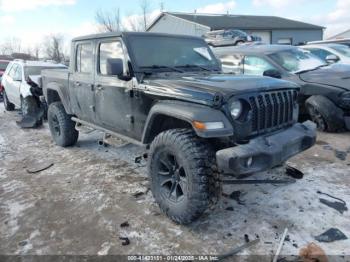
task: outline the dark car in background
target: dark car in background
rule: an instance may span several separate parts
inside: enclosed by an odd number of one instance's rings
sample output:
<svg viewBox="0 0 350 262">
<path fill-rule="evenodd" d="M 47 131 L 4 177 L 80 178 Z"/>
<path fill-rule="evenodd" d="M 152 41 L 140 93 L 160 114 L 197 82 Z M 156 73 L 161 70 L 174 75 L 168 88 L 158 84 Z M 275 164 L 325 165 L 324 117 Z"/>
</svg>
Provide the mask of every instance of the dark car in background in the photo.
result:
<svg viewBox="0 0 350 262">
<path fill-rule="evenodd" d="M 301 114 L 309 116 L 318 126 L 319 130 L 331 132 L 340 131 L 346 128 L 350 131 L 350 65 L 336 64 L 329 65 L 309 52 L 293 46 L 273 45 L 257 45 L 253 46 L 230 47 L 214 48 L 214 52 L 221 61 L 225 73 L 263 76 L 268 76 L 294 82 L 301 86 L 301 90 L 299 99 Z"/>
<path fill-rule="evenodd" d="M 0 60 L 0 99 L 2 99 L 3 86 L 1 84 L 2 77 L 7 67 L 10 62 L 9 60 Z"/>
<path fill-rule="evenodd" d="M 228 30 L 219 30 L 208 32 L 207 34 L 203 35 L 203 37 L 208 44 L 215 47 L 220 46 L 234 46 L 243 44 L 249 42 L 260 42 L 262 39 L 259 37 L 250 35 L 245 32 L 240 30 L 230 29 Z"/>
</svg>

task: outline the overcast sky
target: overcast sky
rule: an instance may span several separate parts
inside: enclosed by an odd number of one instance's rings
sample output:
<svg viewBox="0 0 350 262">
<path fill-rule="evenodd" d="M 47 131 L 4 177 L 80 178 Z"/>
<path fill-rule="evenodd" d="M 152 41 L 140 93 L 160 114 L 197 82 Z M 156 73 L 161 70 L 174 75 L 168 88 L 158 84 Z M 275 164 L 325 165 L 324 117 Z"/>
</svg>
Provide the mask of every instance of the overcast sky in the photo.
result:
<svg viewBox="0 0 350 262">
<path fill-rule="evenodd" d="M 21 39 L 23 46 L 30 45 L 34 45 L 42 40 L 44 36 L 53 33 L 61 33 L 68 39 L 75 36 L 87 34 L 95 32 L 96 28 L 94 18 L 96 10 L 102 9 L 109 10 L 120 8 L 125 24 L 129 16 L 140 15 L 140 0 L 48 0 L 0 0 L 0 43 L 6 39 L 14 37 Z M 154 18 L 159 12 L 160 7 L 162 2 L 165 11 L 193 12 L 195 10 L 200 13 L 222 13 L 258 15 L 274 15 L 298 20 L 308 22 L 327 27 L 326 36 L 331 36 L 345 30 L 350 29 L 350 0 L 230 0 L 232 1 L 218 0 L 148 0 L 150 3 L 150 12 Z"/>
</svg>

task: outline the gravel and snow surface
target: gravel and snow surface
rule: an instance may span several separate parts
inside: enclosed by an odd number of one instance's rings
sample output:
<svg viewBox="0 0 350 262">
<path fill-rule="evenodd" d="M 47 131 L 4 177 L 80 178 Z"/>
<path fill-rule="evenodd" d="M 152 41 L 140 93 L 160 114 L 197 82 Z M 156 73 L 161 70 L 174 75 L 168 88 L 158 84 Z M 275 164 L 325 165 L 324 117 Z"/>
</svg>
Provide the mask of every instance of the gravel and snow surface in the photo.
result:
<svg viewBox="0 0 350 262">
<path fill-rule="evenodd" d="M 321 191 L 342 199 L 350 205 L 350 134 L 319 134 L 317 145 L 306 152 L 290 160 L 289 164 L 305 173 L 304 178 L 292 184 L 270 185 L 272 184 L 224 186 L 224 194 L 229 195 L 235 191 L 240 191 L 240 202 L 227 197 L 222 198 L 219 204 L 190 226 L 180 226 L 175 224 L 162 214 L 154 201 L 148 185 L 145 163 L 135 164 L 135 158 L 143 153 L 142 149 L 132 145 L 127 145 L 120 147 L 102 147 L 97 142 L 103 135 L 96 132 L 81 136 L 76 147 L 65 149 L 56 146 L 52 141 L 46 123 L 43 128 L 25 130 L 18 128 L 15 122 L 18 112 L 5 112 L 1 102 L 0 107 L 0 254 L 67 255 L 144 254 L 150 255 L 201 254 L 221 254 L 245 243 L 245 234 L 252 240 L 258 237 L 261 241 L 256 245 L 241 252 L 242 258 L 246 255 L 265 255 L 265 260 L 270 261 L 278 246 L 282 234 L 285 228 L 289 229 L 288 237 L 281 252 L 282 256 L 297 255 L 302 247 L 313 241 L 329 255 L 350 255 L 350 239 L 329 243 L 320 243 L 315 240 L 316 236 L 331 228 L 337 228 L 350 238 L 350 211 L 342 213 L 321 203 L 319 198 L 336 201 L 316 192 Z M 271 171 L 253 175 L 250 179 L 286 179 L 285 168 L 280 167 Z M 45 162 L 55 164 L 48 169 L 34 174 L 27 173 L 27 169 Z M 119 237 L 129 237 L 130 245 L 123 246 Z M 122 223 L 127 221 L 130 226 L 120 227 Z"/>
</svg>

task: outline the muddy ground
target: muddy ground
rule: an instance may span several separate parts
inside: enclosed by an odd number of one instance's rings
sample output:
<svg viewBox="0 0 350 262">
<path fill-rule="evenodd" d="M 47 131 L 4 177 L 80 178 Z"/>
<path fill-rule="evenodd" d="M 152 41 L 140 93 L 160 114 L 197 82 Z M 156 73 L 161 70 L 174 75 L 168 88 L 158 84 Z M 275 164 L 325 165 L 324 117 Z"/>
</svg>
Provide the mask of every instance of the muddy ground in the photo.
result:
<svg viewBox="0 0 350 262">
<path fill-rule="evenodd" d="M 284 228 L 289 228 L 288 238 L 283 247 L 282 256 L 297 255 L 301 247 L 311 242 L 315 242 L 329 255 L 350 255 L 350 239 L 328 243 L 318 243 L 314 237 L 331 228 L 337 228 L 350 238 L 350 218 L 349 211 L 342 213 L 321 203 L 320 198 L 334 200 L 316 192 L 321 191 L 342 199 L 350 205 L 350 133 L 340 134 L 319 134 L 317 145 L 306 152 L 290 160 L 289 164 L 304 172 L 304 178 L 292 184 L 272 185 L 243 185 L 225 186 L 224 191 L 228 195 L 235 191 L 240 191 L 240 201 L 223 197 L 219 204 L 190 226 L 180 226 L 173 223 L 161 213 L 148 189 L 147 175 L 144 167 L 145 163 L 135 164 L 134 158 L 142 154 L 143 150 L 133 145 L 126 145 L 118 148 L 98 146 L 97 141 L 103 136 L 99 132 L 81 136 L 77 145 L 67 150 L 53 145 L 46 123 L 42 128 L 35 130 L 24 130 L 19 128 L 14 121 L 19 112 L 5 112 L 1 102 L 0 107 L 0 254 L 96 255 L 113 254 L 221 254 L 244 243 L 246 234 L 251 240 L 259 237 L 261 241 L 257 245 L 241 252 L 240 255 L 266 255 L 266 261 L 270 260 L 277 247 Z M 267 172 L 256 174 L 249 179 L 286 179 L 285 168 L 281 167 Z M 42 172 L 31 174 L 26 171 L 35 165 L 42 162 L 53 163 L 52 167 Z M 119 237 L 129 237 L 130 245 L 123 246 Z M 125 220 L 129 223 L 129 227 L 119 227 Z"/>
</svg>

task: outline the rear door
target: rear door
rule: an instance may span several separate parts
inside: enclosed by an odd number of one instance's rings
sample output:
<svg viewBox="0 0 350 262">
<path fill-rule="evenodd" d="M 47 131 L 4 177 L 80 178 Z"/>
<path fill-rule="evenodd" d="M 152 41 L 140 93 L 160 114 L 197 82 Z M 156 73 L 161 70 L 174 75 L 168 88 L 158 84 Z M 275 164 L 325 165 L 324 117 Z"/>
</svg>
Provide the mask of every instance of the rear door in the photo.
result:
<svg viewBox="0 0 350 262">
<path fill-rule="evenodd" d="M 94 43 L 91 39 L 91 41 L 76 42 L 74 48 L 75 56 L 73 68 L 74 72 L 70 78 L 69 89 L 71 94 L 72 102 L 71 100 L 73 112 L 78 116 L 78 118 L 95 124 L 96 116 L 94 89 L 93 82 L 94 84 L 94 74 L 93 70 L 94 66 L 94 56 L 93 47 Z"/>
<path fill-rule="evenodd" d="M 97 57 L 95 82 L 96 112 L 98 121 L 101 126 L 124 135 L 133 136 L 129 133 L 132 129 L 133 123 L 131 100 L 132 88 L 132 81 L 127 81 L 121 80 L 116 76 L 107 74 L 107 61 L 110 59 L 122 59 L 124 62 L 124 67 L 127 65 L 122 42 L 120 38 L 111 38 L 109 39 L 100 39 L 97 43 L 95 52 L 97 53 Z"/>
</svg>

